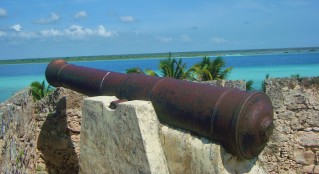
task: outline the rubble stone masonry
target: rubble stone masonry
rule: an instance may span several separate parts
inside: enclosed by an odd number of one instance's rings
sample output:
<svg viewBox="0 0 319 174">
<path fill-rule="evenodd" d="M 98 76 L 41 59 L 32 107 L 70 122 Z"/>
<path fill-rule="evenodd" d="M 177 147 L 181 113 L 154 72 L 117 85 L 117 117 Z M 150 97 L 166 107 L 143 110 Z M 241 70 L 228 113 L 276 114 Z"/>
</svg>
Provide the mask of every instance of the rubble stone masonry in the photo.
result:
<svg viewBox="0 0 319 174">
<path fill-rule="evenodd" d="M 53 94 L 39 101 L 34 102 L 28 90 L 24 90 L 18 93 L 13 97 L 0 105 L 0 173 L 77 173 L 79 169 L 79 147 L 81 127 L 82 112 L 81 112 L 84 96 L 72 91 L 61 88 L 58 88 Z M 314 78 L 292 78 L 270 79 L 266 80 L 266 92 L 270 97 L 274 107 L 274 120 L 275 128 L 270 140 L 262 153 L 258 156 L 258 163 L 262 164 L 266 171 L 270 173 L 319 173 L 319 77 Z M 228 84 L 224 82 L 220 84 Z"/>
<path fill-rule="evenodd" d="M 259 157 L 268 172 L 279 173 L 319 173 L 319 90 L 319 77 L 313 78 L 292 78 L 270 79 L 266 80 L 266 92 L 271 99 L 274 109 L 274 120 L 275 128 L 272 136 L 265 149 Z"/>
</svg>

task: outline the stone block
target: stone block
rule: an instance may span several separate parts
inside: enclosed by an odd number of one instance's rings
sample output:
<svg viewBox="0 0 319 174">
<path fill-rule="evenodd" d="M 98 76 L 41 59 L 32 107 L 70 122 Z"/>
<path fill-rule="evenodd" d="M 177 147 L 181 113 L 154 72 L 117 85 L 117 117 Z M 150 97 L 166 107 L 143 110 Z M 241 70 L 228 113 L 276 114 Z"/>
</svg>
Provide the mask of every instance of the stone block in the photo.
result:
<svg viewBox="0 0 319 174">
<path fill-rule="evenodd" d="M 303 169 L 303 173 L 312 174 L 318 174 L 319 172 L 319 166 L 317 165 L 311 165 L 309 166 L 304 166 Z"/>
<path fill-rule="evenodd" d="M 186 174 L 197 173 L 208 173 L 212 174 L 227 173 L 258 173 L 260 174 L 265 173 L 264 169 L 259 165 L 259 161 L 256 162 L 257 159 L 247 160 L 238 159 L 237 157 L 230 154 L 225 151 L 222 146 L 207 139 L 198 137 L 195 136 L 186 131 L 170 127 L 170 126 L 163 125 L 160 130 L 160 136 L 167 163 L 170 173 L 182 173 Z"/>
<path fill-rule="evenodd" d="M 179 173 L 266 173 L 260 165 L 256 158 L 251 160 L 241 160 L 225 151 L 221 146 L 207 139 L 195 136 L 186 131 L 174 128 L 168 125 L 159 123 L 151 102 L 143 101 L 132 101 L 120 103 L 117 108 L 113 110 L 108 108 L 110 102 L 117 99 L 114 97 L 94 97 L 85 99 L 83 107 L 80 148 L 80 173 Z"/>
<path fill-rule="evenodd" d="M 319 147 L 319 133 L 317 132 L 312 132 L 298 131 L 297 135 L 296 133 L 297 138 L 296 138 L 300 145 L 304 146 L 305 147 Z"/>
<path fill-rule="evenodd" d="M 310 150 L 306 151 L 303 149 L 296 149 L 294 152 L 295 159 L 296 163 L 305 165 L 309 165 L 314 163 L 315 159 L 315 154 L 311 151 Z"/>
<path fill-rule="evenodd" d="M 84 100 L 82 119 L 81 137 L 80 146 L 80 173 L 164 173 L 168 173 L 165 157 L 162 150 L 158 135 L 157 121 L 150 103 L 145 101 L 141 102 L 132 101 L 121 104 L 114 110 L 108 108 L 111 101 L 118 100 L 114 97 L 92 97 Z"/>
</svg>

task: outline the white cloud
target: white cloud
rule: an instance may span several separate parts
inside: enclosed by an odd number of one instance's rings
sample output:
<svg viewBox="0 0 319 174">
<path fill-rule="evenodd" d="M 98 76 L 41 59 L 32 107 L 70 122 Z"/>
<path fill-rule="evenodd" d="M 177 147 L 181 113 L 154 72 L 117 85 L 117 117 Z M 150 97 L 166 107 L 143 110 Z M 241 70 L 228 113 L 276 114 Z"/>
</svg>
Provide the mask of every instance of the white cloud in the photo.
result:
<svg viewBox="0 0 319 174">
<path fill-rule="evenodd" d="M 181 35 L 181 40 L 184 42 L 190 42 L 193 40 L 187 35 Z"/>
<path fill-rule="evenodd" d="M 217 37 L 212 37 L 210 40 L 215 43 L 218 44 L 228 43 L 226 42 L 228 41 L 223 38 Z"/>
<path fill-rule="evenodd" d="M 4 17 L 7 16 L 7 12 L 6 9 L 0 8 L 0 17 Z"/>
<path fill-rule="evenodd" d="M 39 37 L 37 33 L 35 32 L 26 32 L 22 31 L 20 32 L 19 32 L 15 35 L 13 36 L 20 38 L 26 39 L 30 39 Z"/>
<path fill-rule="evenodd" d="M 135 18 L 132 16 L 120 16 L 120 21 L 123 22 L 127 22 L 127 23 L 131 22 L 135 22 Z"/>
<path fill-rule="evenodd" d="M 60 18 L 56 13 L 51 13 L 50 17 L 48 18 L 42 18 L 35 21 L 34 23 L 39 24 L 49 24 L 57 22 Z"/>
<path fill-rule="evenodd" d="M 6 34 L 5 32 L 1 31 L 0 32 L 0 37 L 7 35 Z"/>
<path fill-rule="evenodd" d="M 155 37 L 156 39 L 162 42 L 167 43 L 172 42 L 174 39 L 170 37 Z"/>
<path fill-rule="evenodd" d="M 73 16 L 77 19 L 82 19 L 86 17 L 87 17 L 87 15 L 86 11 L 80 11 L 78 12 Z"/>
<path fill-rule="evenodd" d="M 104 37 L 112 37 L 113 36 L 118 34 L 116 32 L 108 31 L 107 31 L 103 25 L 99 25 L 97 29 L 97 35 Z"/>
<path fill-rule="evenodd" d="M 38 38 L 36 39 L 45 38 L 54 38 L 59 37 L 63 38 L 76 39 L 84 39 L 90 37 L 101 37 L 105 38 L 117 36 L 117 32 L 108 30 L 102 25 L 97 26 L 99 27 L 93 28 L 88 28 L 77 25 L 72 25 L 66 28 L 62 29 L 47 29 L 39 31 L 22 31 L 21 29 L 22 27 L 17 26 L 13 25 L 16 27 L 10 27 L 13 29 L 20 32 L 11 32 L 5 33 L 7 32 L 0 31 L 0 37 L 4 37 L 10 39 L 14 38 L 15 39 L 31 39 Z"/>
<path fill-rule="evenodd" d="M 82 38 L 86 36 L 91 35 L 93 34 L 93 30 L 88 28 L 85 28 L 81 26 L 77 25 L 73 25 L 68 28 L 66 28 L 63 32 L 64 35 L 74 38 Z"/>
<path fill-rule="evenodd" d="M 40 31 L 40 35 L 45 37 L 49 37 L 62 36 L 78 39 L 84 38 L 88 36 L 93 36 L 108 37 L 112 37 L 117 35 L 117 32 L 113 31 L 107 31 L 103 25 L 100 25 L 95 29 L 86 28 L 78 25 L 71 25 L 71 26 L 62 30 L 55 29 L 51 29 L 45 30 Z"/>
<path fill-rule="evenodd" d="M 44 30 L 40 31 L 40 33 L 41 35 L 46 37 L 57 36 L 62 36 L 63 34 L 64 33 L 56 29 L 47 29 L 49 30 Z"/>
<path fill-rule="evenodd" d="M 22 26 L 19 24 L 14 24 L 14 25 L 10 27 L 12 29 L 18 32 L 22 31 Z"/>
<path fill-rule="evenodd" d="M 209 39 L 211 40 L 210 41 L 214 43 L 215 44 L 225 44 L 232 45 L 236 45 L 240 44 L 239 42 L 232 40 L 227 40 L 221 37 L 213 37 Z"/>
</svg>

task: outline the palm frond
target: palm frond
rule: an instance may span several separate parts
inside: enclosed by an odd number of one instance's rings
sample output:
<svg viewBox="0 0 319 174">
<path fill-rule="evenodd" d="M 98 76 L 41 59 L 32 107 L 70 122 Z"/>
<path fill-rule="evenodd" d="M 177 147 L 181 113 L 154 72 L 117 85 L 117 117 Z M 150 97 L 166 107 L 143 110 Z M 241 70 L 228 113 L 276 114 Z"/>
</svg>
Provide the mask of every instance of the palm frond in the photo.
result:
<svg viewBox="0 0 319 174">
<path fill-rule="evenodd" d="M 150 76 L 154 76 L 158 77 L 159 75 L 154 71 L 150 69 L 146 69 L 145 72 L 145 74 Z"/>
</svg>

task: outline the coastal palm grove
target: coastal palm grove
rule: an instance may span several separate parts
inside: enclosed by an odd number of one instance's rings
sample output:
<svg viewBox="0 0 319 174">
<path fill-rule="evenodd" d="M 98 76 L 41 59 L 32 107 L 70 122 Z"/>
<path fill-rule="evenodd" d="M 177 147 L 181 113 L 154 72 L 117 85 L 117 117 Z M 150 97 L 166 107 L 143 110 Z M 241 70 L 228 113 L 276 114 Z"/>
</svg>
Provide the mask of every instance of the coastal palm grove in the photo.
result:
<svg viewBox="0 0 319 174">
<path fill-rule="evenodd" d="M 169 77 L 182 80 L 199 81 L 208 81 L 215 80 L 226 79 L 232 70 L 233 67 L 226 67 L 225 68 L 226 64 L 222 57 L 219 56 L 212 60 L 212 59 L 206 56 L 202 58 L 201 62 L 194 64 L 191 68 L 187 69 L 186 63 L 183 63 L 181 58 L 177 59 L 171 57 L 171 54 L 169 54 L 168 58 L 160 61 L 159 66 L 160 72 L 161 74 L 156 73 L 154 70 L 149 69 L 143 70 L 138 67 L 129 68 L 126 71 L 127 74 L 133 73 L 144 74 L 152 76 L 156 76 Z M 252 88 L 253 83 L 252 79 L 246 82 L 246 90 L 249 91 L 256 90 Z"/>
<path fill-rule="evenodd" d="M 208 81 L 213 80 L 226 79 L 233 67 L 225 67 L 225 62 L 221 57 L 217 57 L 213 60 L 206 56 L 198 63 L 194 64 L 191 68 L 187 69 L 186 63 L 183 63 L 181 58 L 177 59 L 176 58 L 172 58 L 170 53 L 168 58 L 160 61 L 159 65 L 159 69 L 161 74 L 159 74 L 154 71 L 150 69 L 142 70 L 137 67 L 126 69 L 126 73 L 130 74 L 131 73 L 141 73 L 146 74 L 152 76 L 158 76 L 169 77 L 182 80 L 201 81 Z"/>
</svg>

